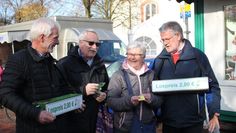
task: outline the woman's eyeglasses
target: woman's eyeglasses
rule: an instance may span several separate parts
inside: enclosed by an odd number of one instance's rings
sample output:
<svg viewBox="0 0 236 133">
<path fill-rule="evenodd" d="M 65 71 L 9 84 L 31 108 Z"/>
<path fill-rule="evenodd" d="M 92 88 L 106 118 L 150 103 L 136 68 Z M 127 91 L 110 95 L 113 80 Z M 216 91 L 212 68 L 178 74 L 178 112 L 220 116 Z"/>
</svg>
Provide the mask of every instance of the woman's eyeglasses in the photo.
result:
<svg viewBox="0 0 236 133">
<path fill-rule="evenodd" d="M 89 46 L 93 46 L 94 44 L 98 47 L 102 44 L 100 42 L 96 42 L 84 40 L 81 40 L 87 42 Z"/>
<path fill-rule="evenodd" d="M 138 54 L 126 53 L 127 56 L 134 57 L 140 57 L 144 55 L 142 54 Z"/>
</svg>

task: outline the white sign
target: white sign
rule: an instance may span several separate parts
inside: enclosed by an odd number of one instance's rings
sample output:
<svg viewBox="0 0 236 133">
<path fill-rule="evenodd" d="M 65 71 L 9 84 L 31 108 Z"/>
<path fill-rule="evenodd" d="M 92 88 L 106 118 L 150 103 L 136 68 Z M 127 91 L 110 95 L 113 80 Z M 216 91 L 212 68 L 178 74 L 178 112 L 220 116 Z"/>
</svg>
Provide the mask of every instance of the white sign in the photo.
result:
<svg viewBox="0 0 236 133">
<path fill-rule="evenodd" d="M 50 112 L 55 116 L 71 111 L 77 109 L 81 107 L 83 99 L 82 100 L 82 95 L 77 96 L 73 97 L 58 101 L 46 104 L 45 109 L 49 112 Z"/>
<path fill-rule="evenodd" d="M 164 80 L 160 80 L 152 81 L 152 91 L 155 92 L 167 92 L 184 91 L 193 91 L 208 90 L 209 88 L 208 77 L 198 77 L 194 78 L 190 78 L 176 79 Z"/>
<path fill-rule="evenodd" d="M 0 33 L 0 43 L 7 42 L 8 42 L 8 32 L 2 32 L 4 33 Z"/>
</svg>

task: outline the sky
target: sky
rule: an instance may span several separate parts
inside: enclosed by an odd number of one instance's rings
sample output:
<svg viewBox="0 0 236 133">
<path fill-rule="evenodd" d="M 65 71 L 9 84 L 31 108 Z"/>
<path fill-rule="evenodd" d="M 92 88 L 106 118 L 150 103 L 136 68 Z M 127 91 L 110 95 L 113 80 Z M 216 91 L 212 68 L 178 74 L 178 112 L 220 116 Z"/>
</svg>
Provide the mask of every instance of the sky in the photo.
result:
<svg viewBox="0 0 236 133">
<path fill-rule="evenodd" d="M 78 6 L 82 4 L 81 3 L 80 1 L 82 0 L 61 0 L 63 1 L 62 4 L 59 4 L 55 6 L 49 11 L 49 16 L 68 16 L 79 15 L 79 16 L 83 15 L 84 12 L 82 6 Z M 76 10 L 81 10 L 77 12 L 79 13 L 76 13 Z"/>
</svg>

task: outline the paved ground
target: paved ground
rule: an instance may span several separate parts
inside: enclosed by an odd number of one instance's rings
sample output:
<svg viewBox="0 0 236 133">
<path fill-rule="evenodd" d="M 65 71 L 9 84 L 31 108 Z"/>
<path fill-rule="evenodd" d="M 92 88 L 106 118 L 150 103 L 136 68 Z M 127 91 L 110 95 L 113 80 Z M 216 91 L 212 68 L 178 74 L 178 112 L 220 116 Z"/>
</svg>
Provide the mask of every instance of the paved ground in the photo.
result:
<svg viewBox="0 0 236 133">
<path fill-rule="evenodd" d="M 221 122 L 221 133 L 236 133 L 236 123 L 227 123 Z"/>
<path fill-rule="evenodd" d="M 15 121 L 8 118 L 5 113 L 5 110 L 1 108 L 0 111 L 0 133 L 15 133 Z M 11 112 L 9 112 L 9 115 L 14 119 L 15 119 L 14 116 L 15 115 Z"/>
<path fill-rule="evenodd" d="M 4 109 L 0 108 L 0 133 L 15 133 L 15 120 L 14 122 L 15 116 L 14 118 L 14 113 L 13 113 L 9 111 L 9 113 L 8 113 L 13 120 L 9 119 L 6 114 Z M 236 123 L 221 123 L 221 129 L 222 127 L 221 133 L 236 133 Z M 157 129 L 157 131 L 158 133 L 162 133 L 161 130 L 161 124 Z"/>
</svg>

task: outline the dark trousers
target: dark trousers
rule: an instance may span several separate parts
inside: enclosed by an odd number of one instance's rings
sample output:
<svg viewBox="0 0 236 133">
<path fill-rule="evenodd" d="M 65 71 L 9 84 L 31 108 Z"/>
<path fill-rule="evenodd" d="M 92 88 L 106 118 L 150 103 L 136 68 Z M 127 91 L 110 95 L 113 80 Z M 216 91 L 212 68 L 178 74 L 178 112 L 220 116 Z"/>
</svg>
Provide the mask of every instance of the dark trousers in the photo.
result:
<svg viewBox="0 0 236 133">
<path fill-rule="evenodd" d="M 129 131 L 125 132 L 127 131 L 122 131 L 116 128 L 115 127 L 113 132 L 116 133 L 129 133 Z"/>
<path fill-rule="evenodd" d="M 203 123 L 201 123 L 188 127 L 178 128 L 170 126 L 163 124 L 163 133 L 202 133 L 203 131 Z"/>
</svg>

